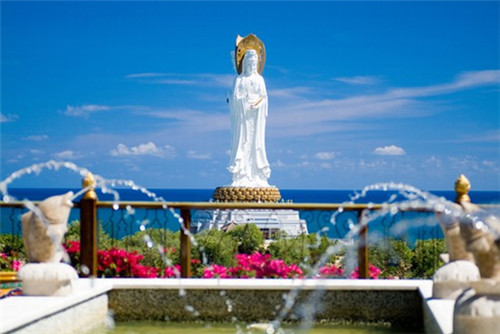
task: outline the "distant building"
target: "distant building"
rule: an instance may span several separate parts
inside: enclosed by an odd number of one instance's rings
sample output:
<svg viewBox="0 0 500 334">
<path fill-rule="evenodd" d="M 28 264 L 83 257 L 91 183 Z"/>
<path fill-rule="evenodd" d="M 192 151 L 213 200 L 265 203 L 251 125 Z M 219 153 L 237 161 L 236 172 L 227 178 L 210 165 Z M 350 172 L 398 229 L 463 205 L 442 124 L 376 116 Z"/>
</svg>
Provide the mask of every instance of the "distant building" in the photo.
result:
<svg viewBox="0 0 500 334">
<path fill-rule="evenodd" d="M 208 229 L 214 229 L 228 231 L 238 225 L 253 223 L 259 228 L 264 235 L 264 239 L 271 239 L 278 231 L 282 231 L 291 236 L 295 236 L 308 233 L 306 221 L 300 218 L 298 210 L 276 210 L 254 209 L 233 209 L 231 210 L 198 210 L 193 214 L 191 226 L 191 233 L 195 234 Z"/>
</svg>

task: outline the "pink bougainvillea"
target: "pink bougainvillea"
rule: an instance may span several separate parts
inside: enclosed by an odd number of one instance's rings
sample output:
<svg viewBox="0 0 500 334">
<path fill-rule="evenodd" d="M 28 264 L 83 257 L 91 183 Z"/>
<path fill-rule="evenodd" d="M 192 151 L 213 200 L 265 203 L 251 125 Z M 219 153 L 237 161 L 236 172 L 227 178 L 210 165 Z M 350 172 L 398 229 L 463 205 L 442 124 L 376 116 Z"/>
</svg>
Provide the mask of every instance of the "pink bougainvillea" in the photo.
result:
<svg viewBox="0 0 500 334">
<path fill-rule="evenodd" d="M 202 276 L 202 278 L 230 278 L 232 277 L 230 271 L 225 266 L 213 264 L 214 265 L 207 266 L 204 270 Z"/>
<path fill-rule="evenodd" d="M 168 278 L 175 278 L 180 276 L 180 273 L 181 269 L 180 265 L 176 265 L 172 267 L 168 267 L 164 269 L 163 276 L 161 277 Z"/>
<path fill-rule="evenodd" d="M 369 264 L 369 278 L 374 279 L 378 279 L 382 271 L 381 270 L 381 269 L 371 264 Z M 359 270 L 357 266 L 354 271 L 354 272 L 351 273 L 350 278 L 353 279 L 358 279 L 359 277 Z"/>
<path fill-rule="evenodd" d="M 297 265 L 293 264 L 288 265 L 282 260 L 276 259 L 272 259 L 269 254 L 254 253 L 252 254 L 236 254 L 237 266 L 227 268 L 219 265 L 211 265 L 204 269 L 202 278 L 284 278 L 303 277 L 303 272 Z"/>
<path fill-rule="evenodd" d="M 0 271 L 19 271 L 20 267 L 24 264 L 20 261 L 15 258 L 16 257 L 12 255 L 8 255 L 5 253 L 0 253 Z"/>
<path fill-rule="evenodd" d="M 98 276 L 103 277 L 125 277 L 148 278 L 154 278 L 159 276 L 159 271 L 157 268 L 143 265 L 140 263 L 144 257 L 137 252 L 128 252 L 122 249 L 116 248 L 112 248 L 108 250 L 98 250 L 97 254 L 98 264 Z M 80 245 L 80 241 L 68 241 L 65 246 L 66 249 L 74 265 L 77 265 L 79 261 Z"/>
<path fill-rule="evenodd" d="M 204 267 L 198 259 L 192 259 L 191 263 L 196 272 L 203 278 L 304 278 L 304 272 L 299 266 L 293 263 L 289 265 L 280 259 L 272 259 L 270 254 L 264 254 L 257 252 L 252 254 L 237 254 L 235 257 L 237 264 L 231 267 L 215 264 Z M 144 256 L 135 251 L 129 252 L 123 249 L 113 248 L 98 251 L 98 276 L 105 277 L 168 278 L 179 277 L 181 269 L 179 264 L 162 269 L 141 264 Z M 319 273 L 314 277 L 325 278 L 338 278 L 346 276 L 343 268 L 333 264 L 327 264 L 319 269 Z M 80 241 L 67 241 L 65 247 L 74 265 L 78 266 L 80 249 Z M 379 268 L 370 264 L 369 269 L 370 278 L 377 279 L 382 272 Z M 359 272 L 357 267 L 348 277 L 353 278 L 359 278 Z M 22 265 L 18 261 L 14 261 L 11 266 L 16 271 Z M 0 252 L 0 262 L 5 261 L 6 255 Z M 165 249 L 164 252 L 174 252 L 176 249 Z"/>
<path fill-rule="evenodd" d="M 333 264 L 329 264 L 325 266 L 324 266 L 319 269 L 319 277 L 324 278 L 328 278 L 343 277 L 344 275 L 344 270 L 341 268 Z"/>
</svg>

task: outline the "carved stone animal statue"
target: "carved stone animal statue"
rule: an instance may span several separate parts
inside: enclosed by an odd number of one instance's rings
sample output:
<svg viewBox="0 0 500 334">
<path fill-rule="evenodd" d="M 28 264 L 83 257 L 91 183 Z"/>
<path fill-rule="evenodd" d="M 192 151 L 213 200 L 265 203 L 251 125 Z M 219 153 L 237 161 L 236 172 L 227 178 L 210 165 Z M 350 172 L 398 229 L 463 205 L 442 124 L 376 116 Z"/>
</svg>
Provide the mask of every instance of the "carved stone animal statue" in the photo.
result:
<svg viewBox="0 0 500 334">
<path fill-rule="evenodd" d="M 61 248 L 61 244 L 64 236 L 67 230 L 67 221 L 73 204 L 71 200 L 73 196 L 73 192 L 69 192 L 65 194 L 50 197 L 41 202 L 35 209 L 23 214 L 21 218 L 22 224 L 23 239 L 29 261 L 33 263 L 57 263 L 61 261 L 64 253 Z"/>
</svg>

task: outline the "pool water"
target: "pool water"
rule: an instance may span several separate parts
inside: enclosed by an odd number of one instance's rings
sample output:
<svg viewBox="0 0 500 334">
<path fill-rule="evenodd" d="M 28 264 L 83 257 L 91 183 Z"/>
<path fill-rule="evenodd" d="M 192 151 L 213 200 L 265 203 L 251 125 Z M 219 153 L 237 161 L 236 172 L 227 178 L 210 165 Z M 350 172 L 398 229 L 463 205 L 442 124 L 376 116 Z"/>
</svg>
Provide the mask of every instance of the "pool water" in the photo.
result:
<svg viewBox="0 0 500 334">
<path fill-rule="evenodd" d="M 234 333 L 243 334 L 252 334 L 267 333 L 264 326 L 254 325 L 254 329 L 246 324 L 237 324 L 217 323 L 213 324 L 201 323 L 177 323 L 154 321 L 135 321 L 131 322 L 117 322 L 113 329 L 105 329 L 97 334 L 186 334 L 190 333 L 203 334 Z M 371 326 L 345 325 L 316 325 L 312 328 L 305 329 L 301 329 L 299 324 L 286 324 L 281 330 L 276 332 L 282 334 L 330 334 L 334 333 L 337 334 L 377 334 L 400 333 L 400 332 L 387 327 Z"/>
</svg>

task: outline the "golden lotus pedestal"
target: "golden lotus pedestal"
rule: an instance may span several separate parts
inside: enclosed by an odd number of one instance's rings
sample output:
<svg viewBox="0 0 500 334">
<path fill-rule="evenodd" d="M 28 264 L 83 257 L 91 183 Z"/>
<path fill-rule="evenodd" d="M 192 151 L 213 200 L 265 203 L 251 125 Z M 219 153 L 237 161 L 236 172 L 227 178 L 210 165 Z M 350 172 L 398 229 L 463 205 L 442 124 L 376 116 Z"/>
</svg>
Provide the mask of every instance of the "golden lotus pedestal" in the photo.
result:
<svg viewBox="0 0 500 334">
<path fill-rule="evenodd" d="M 214 192 L 213 199 L 220 202 L 277 202 L 281 199 L 281 195 L 279 189 L 275 187 L 217 187 Z"/>
</svg>

